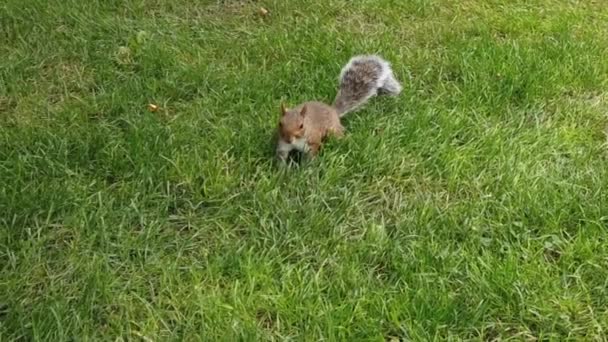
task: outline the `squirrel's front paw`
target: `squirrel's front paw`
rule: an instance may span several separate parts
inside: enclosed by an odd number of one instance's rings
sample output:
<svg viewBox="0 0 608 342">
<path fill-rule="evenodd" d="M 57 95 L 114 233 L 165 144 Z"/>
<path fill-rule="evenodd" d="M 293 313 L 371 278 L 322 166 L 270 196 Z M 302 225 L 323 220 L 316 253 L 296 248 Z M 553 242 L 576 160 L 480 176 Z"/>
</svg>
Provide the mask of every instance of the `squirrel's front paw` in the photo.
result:
<svg viewBox="0 0 608 342">
<path fill-rule="evenodd" d="M 286 163 L 289 155 L 289 152 L 280 150 L 281 151 L 277 151 L 276 156 L 280 163 Z"/>
<path fill-rule="evenodd" d="M 309 144 L 308 154 L 307 152 L 307 154 L 309 159 L 313 159 L 318 155 L 320 148 L 320 144 Z"/>
</svg>

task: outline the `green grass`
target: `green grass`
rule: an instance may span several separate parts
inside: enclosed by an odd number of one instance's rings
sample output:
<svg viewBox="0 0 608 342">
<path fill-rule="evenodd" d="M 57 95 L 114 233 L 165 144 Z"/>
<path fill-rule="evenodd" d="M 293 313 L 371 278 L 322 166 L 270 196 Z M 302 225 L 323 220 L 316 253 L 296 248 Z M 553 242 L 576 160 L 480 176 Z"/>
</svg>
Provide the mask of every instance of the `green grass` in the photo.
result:
<svg viewBox="0 0 608 342">
<path fill-rule="evenodd" d="M 0 8 L 0 340 L 364 340 L 494 340 L 602 340 L 608 333 L 608 166 L 606 138 L 608 103 L 608 8 L 601 1 L 379 0 L 235 1 L 142 0 L 112 1 L 6 0 Z M 347 137 L 327 143 L 318 159 L 282 170 L 274 163 L 271 139 L 282 99 L 292 105 L 305 100 L 332 101 L 341 66 L 355 53 L 380 53 L 393 63 L 396 75 L 405 85 L 399 98 L 380 97 L 346 119 Z M 257 14 L 261 5 L 271 12 L 265 19 Z M 147 104 L 156 102 L 162 109 L 149 113 Z"/>
</svg>

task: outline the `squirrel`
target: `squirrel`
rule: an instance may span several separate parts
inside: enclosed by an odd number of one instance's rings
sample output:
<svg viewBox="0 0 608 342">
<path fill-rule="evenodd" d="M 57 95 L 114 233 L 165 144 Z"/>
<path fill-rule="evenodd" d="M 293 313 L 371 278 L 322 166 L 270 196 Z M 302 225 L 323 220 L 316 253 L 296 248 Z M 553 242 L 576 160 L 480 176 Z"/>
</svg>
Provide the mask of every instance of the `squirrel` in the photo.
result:
<svg viewBox="0 0 608 342">
<path fill-rule="evenodd" d="M 359 108 L 375 95 L 388 95 L 395 96 L 401 93 L 402 87 L 395 77 L 389 62 L 376 55 L 359 55 L 351 58 L 347 64 L 342 68 L 339 78 L 339 88 L 333 105 L 329 105 L 315 101 L 305 102 L 292 108 L 285 107 L 284 103 L 281 103 L 280 116 L 278 127 L 278 141 L 276 149 L 277 156 L 280 161 L 285 162 L 290 152 L 295 149 L 312 157 L 316 156 L 324 140 L 330 135 L 340 138 L 344 135 L 344 128 L 339 120 L 347 114 Z"/>
</svg>

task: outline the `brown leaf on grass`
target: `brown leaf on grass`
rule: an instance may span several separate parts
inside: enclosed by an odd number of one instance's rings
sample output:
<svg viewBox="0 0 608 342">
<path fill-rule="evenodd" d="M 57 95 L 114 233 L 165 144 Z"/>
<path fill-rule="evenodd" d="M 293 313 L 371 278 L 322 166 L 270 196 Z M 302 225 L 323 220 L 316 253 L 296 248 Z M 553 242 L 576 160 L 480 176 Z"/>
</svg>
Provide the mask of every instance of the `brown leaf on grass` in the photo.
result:
<svg viewBox="0 0 608 342">
<path fill-rule="evenodd" d="M 151 103 L 149 104 L 148 105 L 148 109 L 150 112 L 154 112 L 158 111 L 159 107 L 158 105 Z"/>
</svg>

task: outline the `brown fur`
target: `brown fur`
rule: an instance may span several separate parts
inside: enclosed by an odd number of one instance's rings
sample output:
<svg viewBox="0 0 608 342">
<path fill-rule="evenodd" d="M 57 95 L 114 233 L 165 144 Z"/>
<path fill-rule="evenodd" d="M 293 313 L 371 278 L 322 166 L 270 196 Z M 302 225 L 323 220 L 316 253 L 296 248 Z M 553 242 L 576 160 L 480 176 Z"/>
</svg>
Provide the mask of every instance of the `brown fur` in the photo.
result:
<svg viewBox="0 0 608 342">
<path fill-rule="evenodd" d="M 343 135 L 344 129 L 340 122 L 339 116 L 335 109 L 332 107 L 320 102 L 310 101 L 297 106 L 291 109 L 287 109 L 282 105 L 281 111 L 282 113 L 279 123 L 279 139 L 286 144 L 291 144 L 296 140 L 301 139 L 305 139 L 308 148 L 307 152 L 314 156 L 318 153 L 321 145 L 328 136 L 332 134 L 339 137 Z M 286 158 L 285 154 L 282 158 Z"/>
<path fill-rule="evenodd" d="M 330 135 L 341 137 L 344 133 L 344 128 L 339 119 L 347 113 L 354 110 L 379 93 L 394 95 L 401 93 L 401 85 L 394 77 L 389 63 L 377 56 L 354 56 L 343 69 L 340 78 L 340 86 L 333 106 L 314 101 L 304 103 L 288 110 L 282 103 L 281 108 L 281 116 L 278 129 L 277 157 L 284 161 L 291 150 L 297 150 L 307 153 L 311 156 L 315 156 L 318 152 L 323 141 Z"/>
</svg>

